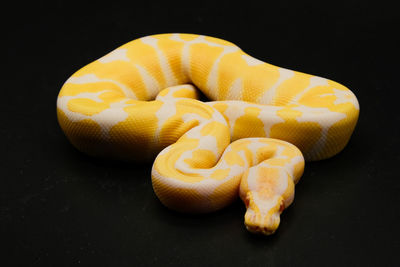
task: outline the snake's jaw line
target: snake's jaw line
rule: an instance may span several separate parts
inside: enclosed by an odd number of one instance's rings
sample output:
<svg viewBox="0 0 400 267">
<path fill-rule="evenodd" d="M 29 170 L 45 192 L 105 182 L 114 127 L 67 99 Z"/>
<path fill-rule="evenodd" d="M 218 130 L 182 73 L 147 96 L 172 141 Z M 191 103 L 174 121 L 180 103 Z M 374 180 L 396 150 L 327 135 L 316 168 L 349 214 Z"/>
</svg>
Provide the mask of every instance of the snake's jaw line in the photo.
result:
<svg viewBox="0 0 400 267">
<path fill-rule="evenodd" d="M 280 215 L 285 207 L 283 199 L 281 196 L 274 196 L 271 198 L 267 198 L 260 200 L 260 198 L 256 196 L 257 192 L 248 192 L 246 197 L 245 204 L 247 208 L 244 218 L 246 227 L 250 232 L 255 233 L 267 235 L 271 235 L 276 231 L 279 226 L 280 222 Z"/>
<path fill-rule="evenodd" d="M 294 196 L 294 185 L 301 178 L 304 168 L 304 160 L 318 160 L 328 158 L 340 152 L 346 145 L 356 125 L 359 113 L 359 105 L 356 97 L 348 88 L 336 82 L 323 78 L 271 65 L 246 54 L 237 46 L 227 41 L 216 38 L 191 34 L 159 34 L 134 40 L 80 69 L 66 81 L 59 93 L 57 101 L 57 115 L 60 126 L 71 143 L 79 150 L 90 155 L 139 162 L 156 157 L 152 171 L 152 182 L 155 194 L 166 207 L 183 212 L 200 213 L 215 211 L 228 205 L 239 195 L 246 205 L 245 224 L 249 231 L 267 235 L 274 233 L 279 225 L 281 212 L 292 203 Z M 199 100 L 199 90 L 212 101 L 205 103 Z"/>
</svg>

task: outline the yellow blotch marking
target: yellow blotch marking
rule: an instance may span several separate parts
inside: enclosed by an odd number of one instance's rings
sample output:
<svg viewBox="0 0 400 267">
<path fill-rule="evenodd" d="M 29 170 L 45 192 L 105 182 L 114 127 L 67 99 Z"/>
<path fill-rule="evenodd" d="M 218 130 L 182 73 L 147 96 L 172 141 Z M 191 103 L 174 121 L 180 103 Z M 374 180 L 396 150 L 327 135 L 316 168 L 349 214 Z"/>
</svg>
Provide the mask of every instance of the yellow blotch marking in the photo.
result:
<svg viewBox="0 0 400 267">
<path fill-rule="evenodd" d="M 93 83 L 77 84 L 69 83 L 65 83 L 62 88 L 59 94 L 59 97 L 66 96 L 74 96 L 84 92 L 89 93 L 95 93 L 107 90 L 124 95 L 123 91 L 116 85 L 114 83 L 108 82 L 97 82 Z"/>
<path fill-rule="evenodd" d="M 123 94 L 115 92 L 106 92 L 101 94 L 97 97 L 99 98 L 106 103 L 111 103 L 118 102 L 123 100 L 127 100 L 127 99 Z"/>
<path fill-rule="evenodd" d="M 98 146 L 102 141 L 102 137 L 101 128 L 99 124 L 94 121 L 90 119 L 86 119 L 76 122 L 70 121 L 63 111 L 57 107 L 57 115 L 60 126 L 71 143 L 79 150 L 94 156 L 101 156 L 101 147 Z"/>
<path fill-rule="evenodd" d="M 285 166 L 288 162 L 288 160 L 286 159 L 276 158 L 272 158 L 268 160 L 268 164 L 272 166 Z"/>
<path fill-rule="evenodd" d="M 186 135 L 184 135 L 176 142 L 180 144 L 184 144 L 186 146 L 193 143 L 193 148 L 197 147 L 200 141 L 199 139 L 195 138 L 191 138 Z M 190 146 L 188 149 L 192 149 Z"/>
<path fill-rule="evenodd" d="M 203 136 L 212 135 L 216 132 L 221 131 L 225 128 L 227 127 L 227 126 L 221 123 L 216 121 L 213 121 L 207 124 L 202 128 L 200 132 Z"/>
<path fill-rule="evenodd" d="M 258 117 L 261 111 L 261 109 L 254 107 L 249 107 L 245 109 L 245 114 L 237 119 L 233 128 L 233 135 L 232 139 L 235 140 L 248 137 L 265 137 L 264 125 L 262 121 Z"/>
<path fill-rule="evenodd" d="M 263 200 L 272 198 L 276 193 L 275 192 L 275 188 L 276 188 L 280 173 L 279 169 L 273 168 L 260 167 L 258 170 L 258 176 L 256 180 L 257 185 L 258 189 L 259 197 Z"/>
<path fill-rule="evenodd" d="M 179 34 L 179 36 L 182 40 L 186 41 L 190 41 L 194 40 L 200 36 L 193 34 Z"/>
<path fill-rule="evenodd" d="M 289 146 L 285 146 L 282 152 L 281 151 L 281 156 L 286 156 L 288 159 L 289 160 L 294 157 L 299 156 L 299 151 L 296 149 Z"/>
<path fill-rule="evenodd" d="M 192 113 L 196 114 L 205 119 L 211 119 L 212 115 L 215 111 L 210 107 L 206 105 L 202 102 L 190 99 L 183 99 L 176 102 L 176 108 L 177 114 L 184 115 L 182 114 Z"/>
<path fill-rule="evenodd" d="M 236 152 L 243 151 L 245 156 L 245 160 L 247 161 L 250 166 L 253 165 L 253 152 L 249 149 L 247 147 L 251 142 L 250 140 L 242 139 L 241 139 L 232 143 L 231 146 L 232 151 Z"/>
<path fill-rule="evenodd" d="M 267 145 L 275 145 L 276 141 L 277 140 L 265 139 L 259 139 L 258 142 L 263 143 Z"/>
<path fill-rule="evenodd" d="M 160 64 L 160 60 L 156 51 L 152 46 L 144 43 L 139 39 L 127 44 L 127 49 L 128 47 L 127 55 L 130 60 L 131 58 L 131 64 L 135 66 L 137 64 L 144 68 L 153 78 L 157 80 L 161 87 L 166 87 L 166 81 L 161 68 Z"/>
<path fill-rule="evenodd" d="M 277 87 L 276 92 L 273 103 L 278 106 L 282 106 L 286 105 L 297 95 L 307 88 L 307 87 L 310 83 L 310 79 L 312 76 L 310 75 L 295 71 L 293 77 L 283 82 Z"/>
<path fill-rule="evenodd" d="M 115 147 L 115 151 L 120 151 L 120 155 L 126 155 L 127 158 L 142 161 L 147 158 L 152 157 L 161 150 L 160 143 L 154 140 L 158 119 L 155 114 L 162 105 L 160 101 L 145 102 L 137 101 L 135 105 L 124 108 L 124 111 L 128 113 L 128 117 L 123 121 L 118 123 L 111 128 L 109 134 L 111 139 L 110 141 Z"/>
<path fill-rule="evenodd" d="M 319 139 L 321 136 L 322 129 L 318 122 L 298 122 L 295 118 L 301 115 L 302 112 L 293 110 L 288 107 L 285 108 L 277 112 L 278 115 L 286 121 L 284 122 L 275 124 L 271 128 L 270 137 L 280 139 L 288 142 L 294 145 L 298 148 L 304 153 L 307 153 Z"/>
<path fill-rule="evenodd" d="M 198 174 L 192 173 L 187 174 L 177 170 L 175 167 L 175 163 L 179 160 L 183 152 L 187 151 L 188 148 L 185 146 L 175 144 L 171 150 L 165 154 L 158 157 L 153 167 L 159 173 L 163 174 L 163 176 L 169 179 L 173 179 L 181 181 L 188 183 L 196 183 L 204 180 L 204 177 Z"/>
<path fill-rule="evenodd" d="M 179 84 L 188 82 L 188 79 L 182 71 L 182 52 L 184 44 L 184 43 L 166 38 L 160 38 L 157 44 L 159 48 L 163 53 L 166 58 L 175 78 L 177 79 L 177 83 Z"/>
<path fill-rule="evenodd" d="M 293 182 L 296 184 L 298 182 L 302 175 L 304 170 L 304 161 L 302 161 L 298 162 L 298 163 L 294 165 L 293 170 Z"/>
<path fill-rule="evenodd" d="M 245 163 L 241 156 L 235 151 L 229 151 L 224 154 L 224 159 L 227 164 L 231 166 L 235 165 L 244 166 L 245 166 Z"/>
<path fill-rule="evenodd" d="M 333 104 L 336 99 L 337 98 L 333 95 L 329 95 L 323 96 L 325 94 L 330 94 L 334 92 L 333 90 L 334 89 L 329 86 L 317 86 L 313 88 L 312 88 L 299 99 L 299 103 L 310 107 L 314 107 L 319 108 L 319 107 L 331 109 L 335 109 L 335 105 Z"/>
<path fill-rule="evenodd" d="M 210 199 L 215 206 L 223 207 L 232 202 L 237 198 L 238 194 L 238 190 L 240 182 L 240 176 L 238 176 L 231 179 L 230 179 L 218 186 L 210 196 Z"/>
<path fill-rule="evenodd" d="M 355 109 L 353 105 L 349 105 L 346 110 L 347 114 L 347 117 L 337 122 L 330 127 L 327 134 L 327 139 L 322 158 L 326 158 L 327 155 L 333 155 L 339 152 L 346 146 L 355 127 L 358 119 L 359 111 Z"/>
<path fill-rule="evenodd" d="M 161 130 L 159 134 L 159 138 L 158 142 L 160 143 L 160 146 L 166 146 L 175 142 L 182 136 L 191 129 L 195 127 L 199 124 L 199 121 L 195 119 L 184 122 L 182 119 L 181 114 L 179 114 L 171 117 L 165 121 L 162 125 Z"/>
<path fill-rule="evenodd" d="M 270 145 L 268 146 L 262 147 L 257 150 L 256 153 L 256 160 L 257 162 L 261 162 L 265 160 L 269 159 L 273 157 L 275 153 L 275 146 Z"/>
<path fill-rule="evenodd" d="M 241 199 L 245 202 L 246 200 L 247 192 L 249 191 L 248 184 L 248 177 L 249 169 L 247 169 L 243 174 L 240 180 L 239 195 Z"/>
<path fill-rule="evenodd" d="M 246 212 L 245 217 L 245 223 L 248 227 L 249 226 L 255 225 L 256 221 L 260 221 L 261 220 L 261 216 L 259 206 L 258 208 L 257 204 L 254 199 L 253 193 L 254 192 L 250 191 L 246 193 L 246 196 L 244 201 L 246 205 L 248 212 L 250 209 L 254 213 Z"/>
<path fill-rule="evenodd" d="M 277 111 L 277 115 L 283 119 L 285 120 L 289 119 L 293 119 L 302 116 L 303 113 L 301 111 L 292 109 L 292 108 L 298 106 L 293 104 L 285 107 L 284 108 Z"/>
<path fill-rule="evenodd" d="M 221 60 L 219 66 L 219 75 L 221 83 L 219 84 L 221 92 L 221 97 L 224 97 L 233 81 L 233 77 L 242 79 L 243 88 L 242 93 L 242 100 L 252 102 L 256 102 L 257 100 L 264 92 L 275 84 L 279 77 L 279 68 L 269 64 L 264 64 L 249 66 L 242 56 L 247 54 L 240 51 L 225 55 Z"/>
<path fill-rule="evenodd" d="M 171 89 L 168 88 L 166 89 L 161 90 L 158 94 L 160 96 L 165 96 L 169 93 Z"/>
<path fill-rule="evenodd" d="M 218 180 L 222 180 L 224 179 L 229 175 L 230 169 L 218 169 L 216 170 L 209 176 L 213 179 Z"/>
<path fill-rule="evenodd" d="M 187 88 L 183 88 L 176 91 L 171 95 L 176 98 L 185 98 L 198 99 L 198 92 L 195 90 L 194 90 Z"/>
<path fill-rule="evenodd" d="M 197 190 L 193 189 L 177 188 L 173 188 L 165 184 L 160 180 L 152 176 L 152 182 L 155 193 L 163 204 L 168 207 L 182 212 L 194 212 L 193 207 L 199 205 L 197 204 L 206 201 L 205 197 L 200 194 Z"/>
<path fill-rule="evenodd" d="M 299 148 L 303 153 L 307 153 L 319 139 L 321 136 L 322 128 L 318 123 L 312 122 L 300 122 L 300 123 L 293 119 L 289 119 L 286 123 L 281 123 L 274 125 L 271 129 L 270 138 L 278 138 L 284 140 L 293 144 Z"/>
<path fill-rule="evenodd" d="M 122 84 L 134 91 L 135 95 L 141 100 L 147 100 L 149 96 L 148 97 L 147 89 L 138 70 L 136 68 L 131 62 L 121 61 L 112 61 L 108 63 L 101 63 L 96 61 L 92 64 L 96 65 L 88 65 L 92 73 L 94 73 L 98 78 L 103 79 L 110 79 Z"/>
<path fill-rule="evenodd" d="M 127 104 L 134 104 L 138 102 L 138 100 L 133 99 L 129 99 L 124 102 Z"/>
<path fill-rule="evenodd" d="M 214 104 L 212 104 L 212 107 L 216 109 L 222 114 L 224 115 L 225 119 L 227 119 L 227 118 L 224 114 L 224 113 L 228 107 L 228 105 L 222 102 L 217 102 Z"/>
<path fill-rule="evenodd" d="M 224 49 L 220 47 L 213 47 L 203 43 L 198 43 L 190 46 L 190 69 L 191 79 L 198 88 L 202 89 L 205 94 L 209 96 L 210 92 L 208 91 L 210 88 L 207 88 L 207 84 L 209 75 L 213 65 L 218 57 L 223 51 Z M 217 88 L 212 88 L 214 90 Z"/>
<path fill-rule="evenodd" d="M 188 164 L 191 168 L 209 168 L 215 165 L 215 164 L 217 160 L 214 153 L 212 151 L 204 149 L 196 149 L 196 150 L 192 152 L 193 157 L 189 159 L 185 159 L 184 162 Z"/>
<path fill-rule="evenodd" d="M 219 64 L 218 73 L 218 80 L 219 100 L 223 100 L 226 99 L 231 87 L 237 78 L 242 77 L 245 66 L 240 66 L 241 61 L 240 56 L 242 54 L 241 50 L 236 52 L 227 54 L 222 57 Z M 236 96 L 236 99 L 239 99 L 239 96 Z"/>
<path fill-rule="evenodd" d="M 73 99 L 69 100 L 67 106 L 70 111 L 82 114 L 87 116 L 91 116 L 99 113 L 109 108 L 109 104 L 107 104 L 103 102 L 99 102 L 86 98 L 76 98 L 78 99 Z"/>
</svg>

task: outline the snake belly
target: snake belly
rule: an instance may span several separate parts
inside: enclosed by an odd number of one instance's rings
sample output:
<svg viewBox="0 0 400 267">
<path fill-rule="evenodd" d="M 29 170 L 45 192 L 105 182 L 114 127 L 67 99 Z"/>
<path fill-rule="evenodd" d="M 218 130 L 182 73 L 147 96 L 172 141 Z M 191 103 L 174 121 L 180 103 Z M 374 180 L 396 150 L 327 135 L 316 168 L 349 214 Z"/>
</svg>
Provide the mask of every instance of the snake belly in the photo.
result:
<svg viewBox="0 0 400 267">
<path fill-rule="evenodd" d="M 347 144 L 355 127 L 359 113 L 359 105 L 356 97 L 348 88 L 331 80 L 279 67 L 263 62 L 248 55 L 237 46 L 222 39 L 194 34 L 160 34 L 140 38 L 125 44 L 77 71 L 65 83 L 59 93 L 57 101 L 57 113 L 59 124 L 70 142 L 79 150 L 90 155 L 132 161 L 147 161 L 155 158 L 151 174 L 154 191 L 164 205 L 179 212 L 202 213 L 218 210 L 232 203 L 239 194 L 246 206 L 245 224 L 248 231 L 270 235 L 278 228 L 282 211 L 292 203 L 294 196 L 294 186 L 301 177 L 304 167 L 304 159 L 312 161 L 329 158 L 341 151 Z M 212 101 L 202 103 L 199 91 Z"/>
</svg>

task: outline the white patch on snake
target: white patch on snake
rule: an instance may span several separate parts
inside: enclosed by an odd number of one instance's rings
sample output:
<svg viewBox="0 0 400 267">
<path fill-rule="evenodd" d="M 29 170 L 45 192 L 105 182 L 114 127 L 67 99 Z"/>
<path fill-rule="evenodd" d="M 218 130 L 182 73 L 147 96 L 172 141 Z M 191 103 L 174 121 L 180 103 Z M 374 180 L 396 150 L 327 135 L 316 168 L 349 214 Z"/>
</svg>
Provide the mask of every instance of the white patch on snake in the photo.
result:
<svg viewBox="0 0 400 267">
<path fill-rule="evenodd" d="M 207 124 L 208 123 L 204 123 L 188 131 L 185 135 L 186 137 L 199 140 L 199 144 L 198 145 L 195 149 L 201 149 L 208 150 L 212 152 L 217 156 L 219 156 L 217 142 L 216 137 L 212 135 L 202 136 L 201 131 Z"/>
<path fill-rule="evenodd" d="M 217 122 L 218 122 L 227 126 L 228 127 L 229 127 L 228 123 L 224 117 L 218 110 L 213 107 L 211 106 L 213 105 L 207 105 L 213 108 L 214 110 L 213 114 L 212 112 L 212 116 L 211 120 Z"/>
<path fill-rule="evenodd" d="M 299 93 L 295 96 L 292 99 L 291 103 L 296 103 L 307 93 L 313 88 L 319 86 L 327 86 L 328 84 L 328 80 L 324 78 L 316 76 L 312 76 L 310 79 L 310 83 L 307 88 L 306 88 Z"/>
<path fill-rule="evenodd" d="M 347 117 L 347 115 L 343 113 L 337 112 L 332 111 L 327 108 L 315 108 L 302 105 L 300 106 L 294 107 L 291 109 L 296 110 L 302 112 L 302 113 L 303 114 L 295 119 L 299 122 L 316 122 L 320 124 L 322 128 L 329 128 L 334 124 L 339 121 Z"/>
<path fill-rule="evenodd" d="M 256 180 L 257 176 L 257 169 L 254 165 L 254 167 L 249 168 L 247 179 L 247 180 L 249 191 L 256 191 L 258 187 L 257 184 Z"/>
<path fill-rule="evenodd" d="M 119 48 L 112 51 L 106 55 L 97 60 L 102 63 L 109 63 L 115 61 L 119 61 L 117 60 L 129 62 L 130 60 L 127 56 L 127 49 L 121 48 Z"/>
<path fill-rule="evenodd" d="M 336 97 L 335 101 L 334 102 L 335 105 L 346 103 L 351 103 L 358 111 L 359 109 L 359 104 L 356 97 L 355 96 L 350 90 L 339 90 L 335 88 L 332 90 L 335 92 L 331 93 L 328 93 L 319 95 L 319 97 L 331 96 L 332 95 Z"/>
<path fill-rule="evenodd" d="M 169 87 L 165 89 L 162 91 L 166 90 L 167 93 L 162 96 L 159 94 L 157 95 L 156 100 L 171 101 L 175 101 L 181 99 L 191 99 L 191 98 L 183 96 L 174 96 L 175 93 L 182 90 L 191 91 L 193 92 L 193 95 L 196 95 L 197 91 L 195 87 L 193 85 L 189 84 L 184 84 L 180 85 Z"/>
<path fill-rule="evenodd" d="M 263 64 L 264 64 L 266 63 L 253 57 L 248 55 L 242 55 L 242 57 L 246 62 L 248 66 L 255 66 Z"/>
<path fill-rule="evenodd" d="M 214 63 L 209 75 L 208 80 L 207 86 L 210 84 L 213 86 L 210 91 L 210 87 L 207 87 L 211 96 L 215 101 L 219 95 L 212 95 L 214 94 L 218 94 L 218 90 L 216 90 L 217 80 L 217 75 L 216 71 L 221 57 L 228 53 L 234 52 L 240 50 L 240 48 L 233 44 L 223 45 L 224 44 L 215 43 L 211 41 L 206 39 L 204 35 L 198 35 L 195 39 L 187 41 L 182 39 L 179 34 L 172 34 L 170 38 L 172 40 L 183 42 L 184 46 L 182 50 L 182 71 L 189 80 L 192 80 L 190 59 L 190 46 L 194 44 L 206 44 L 210 46 L 219 47 L 225 48 L 219 56 Z"/>
<path fill-rule="evenodd" d="M 214 153 L 214 155 L 218 156 L 218 149 L 216 137 L 215 137 L 211 135 L 206 135 L 208 136 L 203 136 L 200 138 L 198 147 L 196 149 L 208 150 Z"/>
<path fill-rule="evenodd" d="M 291 159 L 290 163 L 285 165 L 285 167 L 288 171 L 288 173 L 293 174 L 294 172 L 294 167 L 299 163 L 304 161 L 304 157 L 301 155 L 297 156 L 296 156 Z M 292 174 L 291 178 L 292 178 L 294 182 L 296 182 L 295 178 Z M 296 178 L 299 179 L 299 178 L 300 177 Z"/>
<path fill-rule="evenodd" d="M 273 104 L 274 102 L 274 98 L 276 95 L 276 89 L 285 81 L 293 77 L 295 73 L 294 71 L 283 68 L 279 68 L 279 74 L 280 74 L 279 78 L 275 84 L 270 88 L 266 90 L 262 96 L 261 95 L 257 101 L 257 102 L 261 104 Z"/>
<path fill-rule="evenodd" d="M 308 107 L 304 105 L 292 108 L 294 110 L 301 111 L 303 114 L 295 119 L 299 122 L 316 122 L 322 127 L 321 136 L 319 139 L 314 145 L 312 149 L 307 153 L 310 155 L 318 155 L 324 148 L 327 139 L 327 135 L 329 130 L 332 125 L 347 117 L 347 115 L 343 113 L 338 112 L 334 112 L 326 108 L 316 108 Z"/>
<path fill-rule="evenodd" d="M 277 111 L 278 111 L 284 108 L 285 107 L 271 106 L 260 106 L 261 110 L 261 111 L 258 117 L 262 122 L 264 126 L 265 137 L 269 137 L 270 136 L 270 132 L 272 127 L 276 124 L 285 122 L 285 120 L 281 118 L 281 117 L 277 115 Z"/>
<path fill-rule="evenodd" d="M 271 198 L 266 199 L 259 197 L 258 192 L 252 192 L 253 194 L 253 200 L 259 209 L 261 216 L 267 216 L 270 210 L 279 205 L 278 200 L 279 202 L 280 195 L 276 194 Z M 278 214 L 274 214 L 272 215 L 276 215 Z"/>
<path fill-rule="evenodd" d="M 81 113 L 71 111 L 68 107 L 68 102 L 73 99 L 90 99 L 97 102 L 104 102 L 98 96 L 102 94 L 110 91 L 106 90 L 103 90 L 103 91 L 92 93 L 87 92 L 76 94 L 78 95 L 70 96 L 64 96 L 58 97 L 57 102 L 57 107 L 64 112 L 69 119 L 70 120 L 74 122 L 76 122 L 84 119 L 91 118 L 91 116 L 85 115 Z"/>
<path fill-rule="evenodd" d="M 183 122 L 185 122 L 185 123 L 190 121 L 197 120 L 199 125 L 201 123 L 206 120 L 205 119 L 199 115 L 194 113 L 184 113 L 186 114 L 182 114 L 181 119 L 182 117 Z M 191 133 L 193 132 L 192 130 Z"/>
<path fill-rule="evenodd" d="M 257 118 L 260 119 L 264 126 L 264 130 L 266 137 L 270 137 L 270 131 L 271 127 L 277 123 L 281 123 L 285 121 L 281 117 L 277 115 L 277 111 L 278 111 L 284 108 L 283 106 L 268 106 L 246 102 L 238 101 L 223 101 L 219 102 L 217 101 L 215 102 L 209 102 L 207 103 L 210 107 L 219 103 L 223 103 L 228 106 L 224 113 L 225 117 L 227 117 L 229 124 L 231 135 L 233 135 L 233 130 L 237 119 L 245 114 L 245 108 L 252 107 L 259 108 L 261 111 Z"/>
<path fill-rule="evenodd" d="M 63 111 L 70 121 L 77 122 L 86 119 L 90 119 L 96 122 L 101 128 L 102 136 L 105 138 L 109 138 L 109 130 L 115 125 L 120 122 L 124 121 L 128 116 L 124 109 L 125 107 L 132 106 L 132 104 L 125 104 L 130 99 L 124 99 L 118 102 L 111 103 L 110 107 L 96 114 L 90 116 L 84 114 L 71 111 L 68 107 L 68 102 L 73 99 L 82 99 L 80 98 L 89 99 L 100 103 L 104 101 L 98 96 L 110 90 L 104 90 L 104 91 L 93 93 L 84 92 L 74 96 L 62 96 L 57 99 L 57 107 Z"/>
<path fill-rule="evenodd" d="M 117 81 L 110 79 L 103 78 L 99 78 L 94 74 L 84 74 L 86 75 L 78 76 L 79 77 L 74 76 L 70 77 L 65 83 L 78 84 L 83 84 L 101 82 L 109 82 L 114 84 L 118 86 L 124 93 L 128 98 L 134 99 L 138 99 L 136 95 L 133 90 Z"/>
<path fill-rule="evenodd" d="M 201 38 L 200 37 L 199 35 L 196 39 L 189 41 L 183 40 L 180 36 L 180 34 L 172 34 L 172 37 L 171 35 L 170 39 L 175 41 L 184 42 L 184 45 L 182 49 L 181 62 L 182 68 L 181 70 L 184 76 L 190 80 L 191 80 L 192 75 L 191 77 L 190 58 L 190 45 L 196 41 L 196 40 Z"/>
<path fill-rule="evenodd" d="M 147 90 L 147 93 L 150 99 L 153 99 L 157 94 L 160 90 L 161 87 L 158 82 L 153 76 L 149 74 L 147 70 L 138 64 L 135 65 L 135 66 L 138 70 L 141 76 L 143 83 L 144 83 Z"/>
<path fill-rule="evenodd" d="M 127 104 L 123 102 L 127 100 L 121 100 L 123 101 L 112 103 L 110 104 L 110 108 L 107 109 L 99 113 L 92 116 L 91 115 L 91 119 L 98 123 L 101 127 L 101 130 L 104 137 L 109 138 L 109 132 L 111 128 L 120 122 L 126 120 L 128 116 L 128 112 L 125 112 L 124 108 L 130 106 L 130 104 Z"/>
<path fill-rule="evenodd" d="M 176 113 L 176 104 L 173 102 L 165 102 L 161 107 L 155 114 L 157 118 L 157 133 L 159 133 L 164 125 L 165 121 L 169 119 L 175 115 Z"/>
<path fill-rule="evenodd" d="M 158 39 L 155 38 L 150 36 L 148 36 L 140 39 L 142 42 L 154 48 L 158 56 L 160 65 L 161 68 L 166 82 L 165 87 L 173 86 L 174 85 L 178 84 L 178 83 L 173 72 L 172 71 L 168 61 L 167 60 L 164 54 L 158 46 Z"/>
<path fill-rule="evenodd" d="M 264 143 L 260 143 L 256 141 L 252 141 L 251 143 L 247 145 L 247 148 L 252 151 L 253 159 L 253 164 L 256 163 L 258 164 L 260 162 L 257 162 L 257 155 L 258 155 L 257 151 L 261 148 L 268 146 L 270 145 Z"/>
<path fill-rule="evenodd" d="M 242 94 L 243 86 L 242 79 L 240 78 L 238 78 L 234 80 L 231 86 L 228 91 L 226 98 L 226 100 L 242 100 Z"/>
<path fill-rule="evenodd" d="M 287 156 L 283 156 L 282 153 L 285 149 L 285 147 L 283 146 L 278 145 L 276 150 L 275 152 L 275 156 L 274 156 L 275 158 L 286 159 L 289 157 Z"/>
<path fill-rule="evenodd" d="M 206 87 L 208 88 L 209 95 L 210 95 L 212 99 L 217 100 L 219 99 L 218 80 L 219 76 L 218 75 L 218 69 L 220 61 L 224 55 L 235 52 L 239 50 L 238 47 L 229 46 L 225 46 L 223 51 L 222 51 L 214 62 L 209 74 Z"/>
<path fill-rule="evenodd" d="M 196 139 L 200 139 L 202 137 L 201 133 L 201 129 L 207 124 L 203 123 L 191 129 L 185 133 L 185 136 L 188 138 Z M 204 120 L 203 118 L 202 120 Z"/>
<path fill-rule="evenodd" d="M 228 118 L 231 136 L 233 136 L 234 125 L 235 125 L 237 119 L 242 116 L 245 115 L 245 111 L 244 110 L 245 108 L 240 105 L 228 105 L 228 108 L 224 111 L 224 115 Z"/>
</svg>

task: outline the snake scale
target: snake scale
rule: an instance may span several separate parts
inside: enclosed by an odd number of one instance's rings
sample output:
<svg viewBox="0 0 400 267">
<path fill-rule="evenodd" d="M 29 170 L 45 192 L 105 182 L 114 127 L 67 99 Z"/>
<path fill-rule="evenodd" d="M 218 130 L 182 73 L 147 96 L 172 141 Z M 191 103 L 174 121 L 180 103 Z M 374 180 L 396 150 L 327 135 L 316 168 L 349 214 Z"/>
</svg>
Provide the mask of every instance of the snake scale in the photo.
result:
<svg viewBox="0 0 400 267">
<path fill-rule="evenodd" d="M 294 187 L 303 173 L 304 159 L 312 161 L 328 158 L 338 153 L 346 146 L 355 127 L 359 113 L 359 104 L 354 94 L 343 85 L 327 79 L 278 67 L 261 61 L 248 55 L 237 46 L 225 40 L 201 35 L 187 34 L 158 34 L 137 39 L 125 44 L 74 73 L 64 84 L 57 98 L 57 115 L 60 126 L 71 143 L 79 150 L 90 155 L 132 161 L 147 161 L 155 158 L 151 174 L 154 191 L 161 202 L 171 209 L 183 212 L 202 213 L 218 210 L 233 202 L 239 194 L 247 208 L 244 220 L 246 227 L 251 233 L 273 234 L 279 225 L 281 212 L 292 203 L 294 196 Z M 200 101 L 200 92 L 213 101 L 207 102 Z"/>
</svg>

